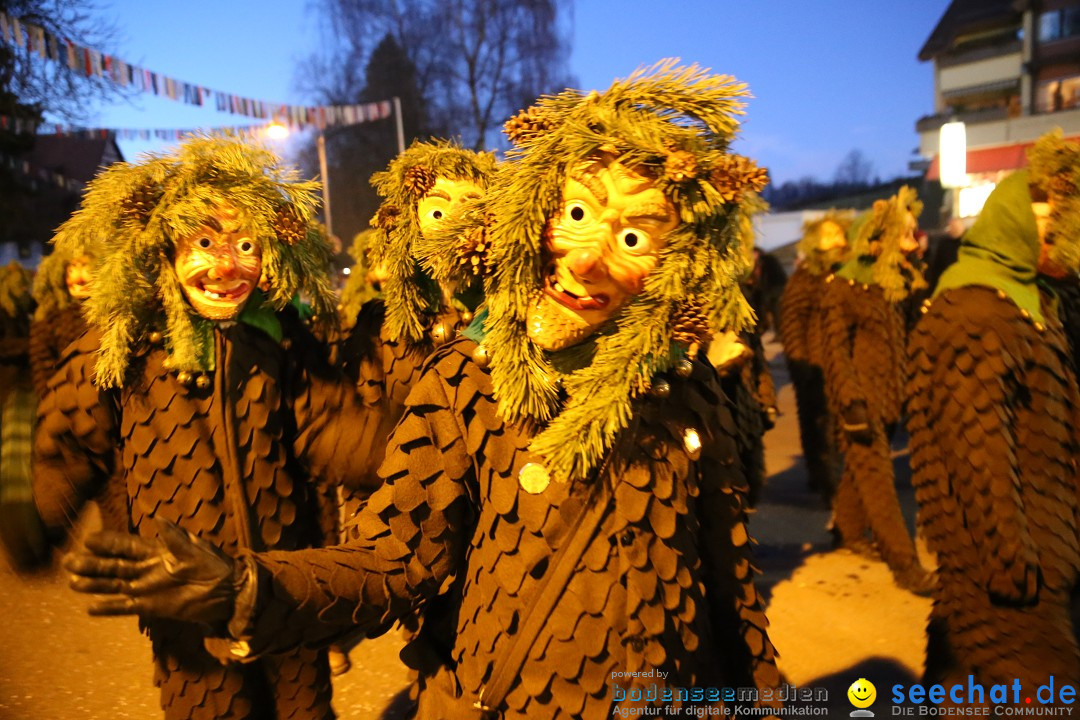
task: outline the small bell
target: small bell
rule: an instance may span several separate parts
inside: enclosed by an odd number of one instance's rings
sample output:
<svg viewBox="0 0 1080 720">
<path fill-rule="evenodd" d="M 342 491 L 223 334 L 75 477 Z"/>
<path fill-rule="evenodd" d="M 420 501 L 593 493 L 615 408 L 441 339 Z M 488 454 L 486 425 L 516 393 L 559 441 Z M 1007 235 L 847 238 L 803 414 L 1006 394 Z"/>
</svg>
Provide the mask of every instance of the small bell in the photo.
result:
<svg viewBox="0 0 1080 720">
<path fill-rule="evenodd" d="M 490 363 L 490 358 L 487 349 L 482 345 L 478 345 L 474 350 L 471 357 L 473 362 L 482 369 L 486 369 Z"/>
<path fill-rule="evenodd" d="M 187 371 L 182 371 L 177 374 L 177 379 L 179 383 L 185 386 L 190 386 L 193 380 L 193 376 L 191 372 Z"/>
<path fill-rule="evenodd" d="M 652 383 L 651 394 L 655 397 L 663 399 L 669 397 L 671 392 L 671 387 L 669 382 L 663 378 L 659 378 Z"/>
<path fill-rule="evenodd" d="M 195 380 L 196 387 L 200 389 L 207 389 L 211 384 L 210 377 L 206 374 L 199 374 Z"/>
<path fill-rule="evenodd" d="M 150 333 L 148 337 L 150 343 L 156 345 L 161 343 L 163 339 L 163 336 L 161 332 L 155 330 Z"/>
<path fill-rule="evenodd" d="M 693 460 L 697 460 L 701 454 L 702 445 L 699 433 L 695 428 L 686 428 L 683 433 L 683 445 L 689 457 Z"/>
<path fill-rule="evenodd" d="M 676 364 L 675 371 L 678 376 L 682 378 L 689 378 L 693 371 L 693 364 L 688 358 L 681 358 Z"/>
<path fill-rule="evenodd" d="M 460 314 L 461 320 L 464 324 L 468 324 L 472 322 L 474 317 L 472 312 L 468 311 L 465 311 Z"/>
<path fill-rule="evenodd" d="M 444 344 L 449 338 L 449 333 L 445 324 L 441 322 L 434 324 L 431 330 L 431 336 L 434 343 L 437 346 Z"/>
<path fill-rule="evenodd" d="M 526 492 L 532 494 L 540 494 L 547 488 L 550 483 L 550 476 L 544 465 L 537 463 L 528 463 L 519 470 L 519 483 Z"/>
</svg>

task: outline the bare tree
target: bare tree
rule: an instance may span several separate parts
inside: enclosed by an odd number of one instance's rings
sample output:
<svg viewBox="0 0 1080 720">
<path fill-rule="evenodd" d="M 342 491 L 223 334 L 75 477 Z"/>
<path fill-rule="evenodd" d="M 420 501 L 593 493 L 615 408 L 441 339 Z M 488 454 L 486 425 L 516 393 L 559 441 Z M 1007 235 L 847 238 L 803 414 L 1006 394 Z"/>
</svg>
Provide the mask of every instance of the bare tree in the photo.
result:
<svg viewBox="0 0 1080 720">
<path fill-rule="evenodd" d="M 874 170 L 873 163 L 858 149 L 853 149 L 847 154 L 838 167 L 834 175 L 834 183 L 839 186 L 851 187 L 866 186 L 870 185 L 873 178 Z"/>
<path fill-rule="evenodd" d="M 57 62 L 40 56 L 25 43 L 22 47 L 0 41 L 0 114 L 8 120 L 0 130 L 0 161 L 20 157 L 34 148 L 35 136 L 31 129 L 46 113 L 73 122 L 85 121 L 97 100 L 127 95 L 107 78 L 86 77 L 69 69 L 66 62 Z M 0 9 L 11 18 L 42 28 L 54 37 L 98 50 L 110 50 L 115 32 L 110 25 L 99 18 L 93 3 L 77 0 L 0 0 Z M 45 192 L 4 161 L 0 166 L 0 241 L 14 240 L 24 250 L 35 237 L 44 216 L 39 205 L 49 196 L 65 195 L 65 191 Z M 62 201 L 75 206 L 78 196 L 71 190 Z"/>
<path fill-rule="evenodd" d="M 365 67 L 377 43 L 389 34 L 412 63 L 417 87 L 426 107 L 426 132 L 435 135 L 460 135 L 464 144 L 480 149 L 489 146 L 491 129 L 540 94 L 560 90 L 568 82 L 565 59 L 569 53 L 560 0 L 311 0 L 311 6 L 323 19 L 327 41 L 322 52 L 305 69 L 301 87 L 326 101 L 345 101 L 363 90 L 358 69 Z"/>
<path fill-rule="evenodd" d="M 89 77 L 68 68 L 66 61 L 56 62 L 39 56 L 27 46 L 21 47 L 0 43 L 0 91 L 9 94 L 10 101 L 33 113 L 47 113 L 72 121 L 86 120 L 97 100 L 126 96 L 125 92 L 109 78 Z M 40 27 L 61 41 L 67 40 L 84 47 L 106 52 L 110 51 L 115 43 L 117 32 L 103 17 L 93 2 L 74 0 L 0 0 L 0 10 L 22 22 Z M 8 111 L 17 112 L 13 106 Z"/>
</svg>

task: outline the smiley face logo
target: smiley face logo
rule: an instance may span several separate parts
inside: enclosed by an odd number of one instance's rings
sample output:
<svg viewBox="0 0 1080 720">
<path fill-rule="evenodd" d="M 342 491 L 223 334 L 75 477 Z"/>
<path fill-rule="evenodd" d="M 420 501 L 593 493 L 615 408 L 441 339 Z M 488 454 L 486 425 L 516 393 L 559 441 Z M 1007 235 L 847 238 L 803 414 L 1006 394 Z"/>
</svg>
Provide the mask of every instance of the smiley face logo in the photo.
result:
<svg viewBox="0 0 1080 720">
<path fill-rule="evenodd" d="M 876 699 L 876 689 L 874 685 L 864 678 L 860 678 L 852 683 L 847 692 L 848 699 L 855 708 L 865 709 L 872 705 Z"/>
</svg>

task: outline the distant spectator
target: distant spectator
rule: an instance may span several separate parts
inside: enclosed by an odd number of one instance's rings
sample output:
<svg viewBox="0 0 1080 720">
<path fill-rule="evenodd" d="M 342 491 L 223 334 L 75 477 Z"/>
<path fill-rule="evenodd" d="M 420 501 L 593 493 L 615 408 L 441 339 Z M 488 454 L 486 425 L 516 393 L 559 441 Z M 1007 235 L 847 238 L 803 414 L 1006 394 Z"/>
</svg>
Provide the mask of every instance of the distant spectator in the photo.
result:
<svg viewBox="0 0 1080 720">
<path fill-rule="evenodd" d="M 778 315 L 778 303 L 787 280 L 787 274 L 780 260 L 755 246 L 754 251 L 754 268 L 743 284 L 744 293 L 758 319 L 757 331 L 762 334 L 771 328 L 775 328 Z"/>
<path fill-rule="evenodd" d="M 930 237 L 925 279 L 929 285 L 930 292 L 933 292 L 942 273 L 957 260 L 960 242 L 966 230 L 965 222 L 959 218 L 951 218 L 943 232 Z"/>
</svg>

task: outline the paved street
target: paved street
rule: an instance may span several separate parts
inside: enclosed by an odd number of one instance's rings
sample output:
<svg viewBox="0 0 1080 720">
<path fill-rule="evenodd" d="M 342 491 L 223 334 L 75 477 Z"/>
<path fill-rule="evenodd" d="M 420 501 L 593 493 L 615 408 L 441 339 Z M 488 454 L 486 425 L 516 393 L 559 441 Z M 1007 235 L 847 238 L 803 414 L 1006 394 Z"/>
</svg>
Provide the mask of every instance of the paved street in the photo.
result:
<svg viewBox="0 0 1080 720">
<path fill-rule="evenodd" d="M 768 346 L 780 392 L 781 417 L 766 438 L 769 482 L 750 529 L 758 540 L 763 590 L 769 594 L 773 639 L 781 655 L 781 668 L 790 684 L 828 688 L 833 717 L 846 716 L 851 709 L 843 693 L 858 677 L 868 677 L 881 690 L 895 682 L 910 681 L 922 673 L 923 635 L 930 602 L 897 589 L 884 565 L 843 551 L 831 551 L 825 527 L 829 513 L 807 489 L 801 460 L 792 390 L 773 342 Z M 132 619 L 87 617 L 84 600 L 67 589 L 62 574 L 55 571 L 19 578 L 0 562 L 0 596 L 4 626 L 0 636 L 0 720 L 144 720 L 161 716 L 152 682 L 149 645 Z M 408 681 L 396 654 L 400 644 L 396 630 L 384 637 L 363 643 L 352 655 L 354 667 L 335 684 L 335 708 L 344 719 L 393 718 L 400 714 L 383 710 Z M 914 509 L 906 474 L 901 480 L 901 496 L 910 519 Z M 906 457 L 898 453 L 898 466 L 906 468 Z"/>
</svg>

